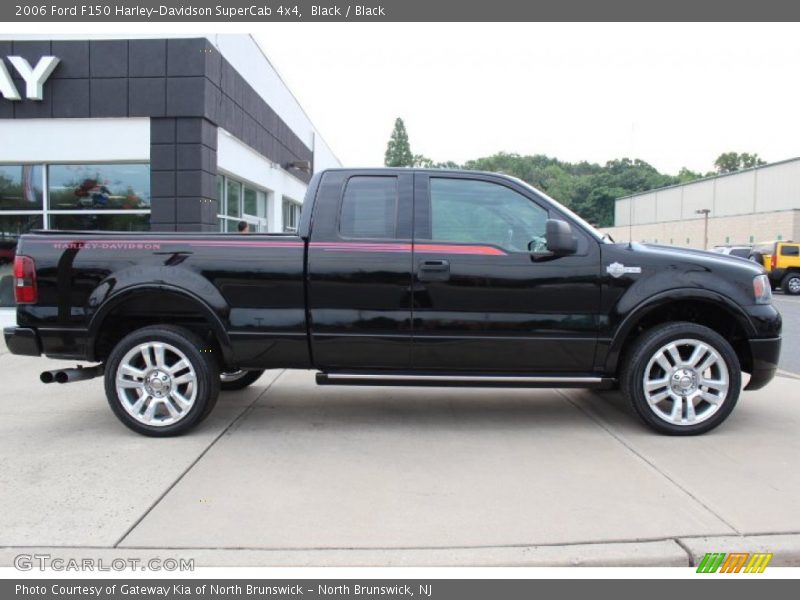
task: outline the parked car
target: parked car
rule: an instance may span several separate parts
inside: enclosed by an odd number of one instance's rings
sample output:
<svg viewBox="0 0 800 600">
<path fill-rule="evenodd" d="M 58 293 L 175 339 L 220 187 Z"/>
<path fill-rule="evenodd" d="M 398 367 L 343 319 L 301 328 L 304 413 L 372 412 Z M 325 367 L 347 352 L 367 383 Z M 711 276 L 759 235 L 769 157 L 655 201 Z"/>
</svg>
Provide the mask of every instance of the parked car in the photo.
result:
<svg viewBox="0 0 800 600">
<path fill-rule="evenodd" d="M 718 253 L 741 258 L 748 259 L 752 251 L 752 246 L 748 245 L 716 245 L 711 250 Z"/>
<path fill-rule="evenodd" d="M 530 387 L 621 387 L 641 420 L 658 432 L 676 435 L 701 434 L 721 424 L 735 407 L 742 385 L 742 371 L 751 374 L 746 389 L 760 389 L 774 377 L 780 349 L 781 316 L 771 302 L 771 289 L 762 266 L 710 253 L 665 246 L 610 242 L 573 212 L 518 179 L 492 173 L 405 169 L 335 169 L 316 174 L 310 182 L 297 234 L 39 232 L 22 236 L 14 266 L 18 326 L 4 330 L 7 345 L 14 354 L 92 361 L 96 366 L 43 372 L 42 381 L 66 382 L 104 375 L 107 400 L 120 421 L 141 434 L 160 436 L 179 434 L 197 425 L 212 410 L 221 386 L 229 390 L 252 384 L 266 368 L 316 369 L 317 384 Z"/>
<path fill-rule="evenodd" d="M 780 287 L 784 293 L 792 295 L 800 294 L 800 243 L 789 241 L 773 241 L 754 244 L 749 258 L 764 267 L 768 274 L 772 287 L 776 288 Z"/>
</svg>

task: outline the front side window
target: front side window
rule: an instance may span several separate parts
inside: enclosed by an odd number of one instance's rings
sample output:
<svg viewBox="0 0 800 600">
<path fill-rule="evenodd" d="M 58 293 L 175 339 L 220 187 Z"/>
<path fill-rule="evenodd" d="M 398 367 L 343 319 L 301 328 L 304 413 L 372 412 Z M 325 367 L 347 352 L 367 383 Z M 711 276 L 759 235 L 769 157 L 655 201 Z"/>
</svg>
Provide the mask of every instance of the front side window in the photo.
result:
<svg viewBox="0 0 800 600">
<path fill-rule="evenodd" d="M 146 209 L 150 207 L 150 167 L 146 164 L 102 164 L 68 165 L 48 165 L 48 203 L 50 211 L 69 210 Z"/>
<path fill-rule="evenodd" d="M 373 239 L 394 238 L 396 229 L 398 190 L 396 177 L 374 176 L 357 176 L 349 179 L 345 190 L 340 213 L 340 233 L 343 237 Z"/>
<path fill-rule="evenodd" d="M 431 217 L 432 241 L 487 244 L 496 246 L 511 252 L 541 251 L 545 249 L 545 232 L 548 212 L 524 196 L 502 185 L 489 182 L 465 179 L 430 178 Z"/>
</svg>

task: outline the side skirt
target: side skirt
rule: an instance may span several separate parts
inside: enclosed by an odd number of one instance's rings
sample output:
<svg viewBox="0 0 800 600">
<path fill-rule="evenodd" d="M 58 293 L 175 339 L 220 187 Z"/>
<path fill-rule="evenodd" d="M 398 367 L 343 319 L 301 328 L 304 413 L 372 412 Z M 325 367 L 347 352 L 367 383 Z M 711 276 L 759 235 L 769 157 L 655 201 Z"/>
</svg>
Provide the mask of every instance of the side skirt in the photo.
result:
<svg viewBox="0 0 800 600">
<path fill-rule="evenodd" d="M 333 373 L 317 372 L 315 382 L 319 385 L 403 386 L 452 387 L 536 388 L 584 388 L 607 389 L 612 387 L 616 381 L 612 378 L 589 375 L 550 375 L 536 376 L 502 375 L 437 374 L 425 373 L 365 372 L 337 372 Z"/>
</svg>

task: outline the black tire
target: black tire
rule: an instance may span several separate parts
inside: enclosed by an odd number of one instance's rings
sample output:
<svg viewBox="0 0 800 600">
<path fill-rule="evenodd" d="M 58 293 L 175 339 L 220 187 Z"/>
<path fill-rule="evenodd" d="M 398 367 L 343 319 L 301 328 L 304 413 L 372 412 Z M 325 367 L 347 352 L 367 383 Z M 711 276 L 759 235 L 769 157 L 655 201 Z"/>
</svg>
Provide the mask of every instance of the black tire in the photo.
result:
<svg viewBox="0 0 800 600">
<path fill-rule="evenodd" d="M 741 369 L 737 356 L 729 343 L 719 334 L 707 327 L 688 322 L 677 322 L 658 326 L 644 333 L 634 344 L 625 357 L 620 378 L 622 391 L 627 397 L 636 413 L 645 424 L 659 433 L 670 435 L 697 435 L 710 431 L 722 423 L 732 412 L 738 400 L 741 387 Z M 709 416 L 697 423 L 676 424 L 658 415 L 659 406 L 652 407 L 646 397 L 644 380 L 646 371 L 651 362 L 663 347 L 672 342 L 680 340 L 694 340 L 710 347 L 722 361 L 727 370 L 728 378 L 727 391 L 715 410 L 713 404 L 702 400 L 695 406 L 712 411 Z M 689 412 L 684 398 L 679 412 L 688 419 Z M 663 369 L 665 378 L 671 380 L 668 373 L 657 364 L 652 364 L 651 369 Z M 664 401 L 672 402 L 671 407 L 677 404 L 668 397 Z M 670 385 L 664 385 L 664 391 L 669 392 Z M 685 352 L 688 346 L 682 346 L 679 350 Z M 696 409 L 693 401 L 689 401 L 693 403 L 692 412 Z M 715 365 L 714 369 L 722 368 Z"/>
<path fill-rule="evenodd" d="M 204 352 L 207 346 L 199 336 L 184 328 L 168 325 L 144 327 L 129 334 L 114 347 L 105 365 L 105 388 L 107 399 L 112 410 L 122 423 L 137 433 L 155 437 L 166 437 L 180 435 L 190 430 L 202 421 L 212 411 L 218 396 L 220 387 L 219 366 L 212 352 Z M 189 408 L 173 422 L 168 421 L 169 417 L 164 415 L 165 424 L 148 424 L 134 417 L 123 404 L 126 400 L 129 404 L 137 398 L 138 391 L 123 392 L 125 400 L 117 394 L 117 375 L 122 361 L 129 353 L 133 353 L 133 360 L 142 361 L 142 371 L 147 370 L 143 356 L 139 357 L 134 352 L 138 345 L 158 342 L 164 343 L 181 353 L 188 365 L 185 370 L 177 371 L 176 376 L 182 373 L 192 378 L 191 383 L 180 384 L 184 392 L 195 396 Z M 166 409 L 166 402 L 170 402 L 173 410 L 179 405 L 167 398 L 158 401 L 164 408 L 157 406 L 156 411 L 162 414 Z M 166 349 L 167 358 L 182 358 L 171 350 Z M 144 405 L 152 405 L 152 401 L 145 401 Z M 148 350 L 148 359 L 153 357 Z M 181 389 L 174 383 L 176 391 Z M 143 394 L 150 398 L 149 392 Z M 152 394 L 165 392 L 159 391 Z"/>
<path fill-rule="evenodd" d="M 783 292 L 788 295 L 796 295 L 800 294 L 800 272 L 790 272 L 785 275 L 782 280 L 780 285 Z"/>
<path fill-rule="evenodd" d="M 221 378 L 220 388 L 224 391 L 237 391 L 246 388 L 258 380 L 263 374 L 265 370 L 257 370 L 255 371 L 245 371 L 241 372 L 241 376 L 239 373 L 231 374 L 221 373 L 222 380 Z M 226 375 L 229 377 L 233 376 L 234 378 L 225 379 Z"/>
</svg>

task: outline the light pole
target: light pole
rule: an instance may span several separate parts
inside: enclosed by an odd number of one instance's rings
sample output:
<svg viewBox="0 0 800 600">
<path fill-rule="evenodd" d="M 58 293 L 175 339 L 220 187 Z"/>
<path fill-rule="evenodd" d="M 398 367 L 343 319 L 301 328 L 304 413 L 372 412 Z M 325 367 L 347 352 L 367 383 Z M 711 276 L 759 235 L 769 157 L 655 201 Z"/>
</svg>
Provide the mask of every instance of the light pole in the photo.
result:
<svg viewBox="0 0 800 600">
<path fill-rule="evenodd" d="M 708 221 L 710 212 L 710 209 L 704 208 L 703 209 L 699 209 L 695 211 L 696 214 L 700 214 L 704 215 L 704 242 L 703 249 L 707 251 L 708 241 Z"/>
</svg>

